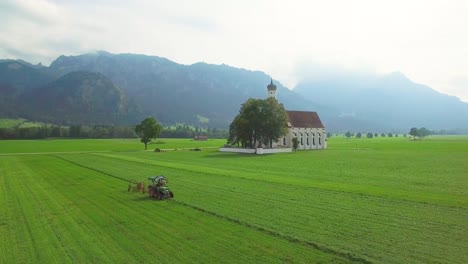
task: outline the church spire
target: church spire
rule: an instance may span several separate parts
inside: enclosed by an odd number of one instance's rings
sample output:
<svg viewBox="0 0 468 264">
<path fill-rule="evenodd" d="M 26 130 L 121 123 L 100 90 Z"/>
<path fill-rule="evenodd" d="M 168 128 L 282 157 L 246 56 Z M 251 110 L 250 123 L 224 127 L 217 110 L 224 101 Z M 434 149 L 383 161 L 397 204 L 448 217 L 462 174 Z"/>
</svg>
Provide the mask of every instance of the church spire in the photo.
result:
<svg viewBox="0 0 468 264">
<path fill-rule="evenodd" d="M 276 90 L 277 88 L 275 84 L 273 84 L 273 81 L 271 77 L 271 83 L 267 86 L 268 94 L 268 98 L 272 97 L 276 99 Z"/>
</svg>

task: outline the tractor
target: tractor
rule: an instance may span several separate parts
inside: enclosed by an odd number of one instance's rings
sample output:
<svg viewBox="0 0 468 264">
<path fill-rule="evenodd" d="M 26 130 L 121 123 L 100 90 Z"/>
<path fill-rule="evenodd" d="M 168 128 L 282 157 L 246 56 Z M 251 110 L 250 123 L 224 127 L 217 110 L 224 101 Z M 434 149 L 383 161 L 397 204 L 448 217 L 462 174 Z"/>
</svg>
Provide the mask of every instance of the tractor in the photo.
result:
<svg viewBox="0 0 468 264">
<path fill-rule="evenodd" d="M 148 188 L 149 196 L 155 198 L 159 200 L 173 198 L 174 196 L 173 194 L 166 185 L 168 181 L 165 176 L 161 175 L 157 176 L 152 176 L 147 179 L 150 181 Z"/>
</svg>

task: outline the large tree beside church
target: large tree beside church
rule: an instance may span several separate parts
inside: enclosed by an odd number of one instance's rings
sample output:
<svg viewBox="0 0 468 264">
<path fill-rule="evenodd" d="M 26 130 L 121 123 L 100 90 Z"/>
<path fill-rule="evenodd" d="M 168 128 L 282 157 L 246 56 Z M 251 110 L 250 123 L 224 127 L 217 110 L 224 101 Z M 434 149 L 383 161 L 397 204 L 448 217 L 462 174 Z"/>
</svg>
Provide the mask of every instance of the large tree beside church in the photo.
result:
<svg viewBox="0 0 468 264">
<path fill-rule="evenodd" d="M 271 147 L 273 142 L 277 141 L 287 133 L 287 114 L 282 104 L 279 103 L 275 98 L 259 99 L 250 98 L 244 103 L 242 105 L 238 115 L 234 119 L 230 126 L 230 132 L 228 142 L 230 144 L 239 144 L 243 147 L 254 148 L 259 145 L 263 144 Z"/>
</svg>

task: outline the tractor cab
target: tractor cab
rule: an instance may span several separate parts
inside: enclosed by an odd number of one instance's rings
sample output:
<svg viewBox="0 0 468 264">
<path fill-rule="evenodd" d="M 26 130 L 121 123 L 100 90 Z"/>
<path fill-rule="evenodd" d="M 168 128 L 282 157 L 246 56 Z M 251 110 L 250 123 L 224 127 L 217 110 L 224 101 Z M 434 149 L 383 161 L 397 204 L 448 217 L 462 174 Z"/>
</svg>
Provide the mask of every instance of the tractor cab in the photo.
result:
<svg viewBox="0 0 468 264">
<path fill-rule="evenodd" d="M 150 181 L 148 188 L 149 196 L 155 198 L 159 200 L 171 198 L 173 198 L 173 194 L 166 185 L 168 181 L 166 177 L 162 175 L 157 175 L 159 176 L 152 176 L 147 179 Z"/>
</svg>

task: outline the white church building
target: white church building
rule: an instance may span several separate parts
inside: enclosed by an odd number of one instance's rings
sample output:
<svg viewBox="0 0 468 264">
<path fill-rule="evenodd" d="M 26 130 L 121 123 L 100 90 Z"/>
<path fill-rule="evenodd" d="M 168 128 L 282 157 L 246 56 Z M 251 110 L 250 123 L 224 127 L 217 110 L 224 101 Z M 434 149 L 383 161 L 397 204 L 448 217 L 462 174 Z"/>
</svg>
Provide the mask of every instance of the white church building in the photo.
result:
<svg viewBox="0 0 468 264">
<path fill-rule="evenodd" d="M 297 137 L 298 141 L 298 149 L 301 150 L 327 149 L 327 134 L 325 128 L 316 112 L 304 111 L 286 111 L 288 116 L 287 127 L 287 134 L 276 142 L 273 142 L 272 147 L 264 145 L 262 147 L 254 149 L 241 148 L 225 147 L 220 148 L 221 152 L 253 153 L 260 154 L 274 153 L 287 152 L 291 152 L 293 148 L 292 139 Z M 268 93 L 268 97 L 272 97 L 276 99 L 276 92 L 277 88 L 271 79 L 271 83 L 267 87 Z"/>
<path fill-rule="evenodd" d="M 292 138 L 298 138 L 298 149 L 308 150 L 315 149 L 327 149 L 327 134 L 325 128 L 316 112 L 304 111 L 287 111 L 288 119 L 287 123 L 288 133 L 277 142 L 273 144 L 273 148 L 292 148 Z M 267 87 L 268 93 L 268 97 L 272 97 L 276 99 L 276 92 L 277 88 L 271 79 L 271 83 Z"/>
</svg>

